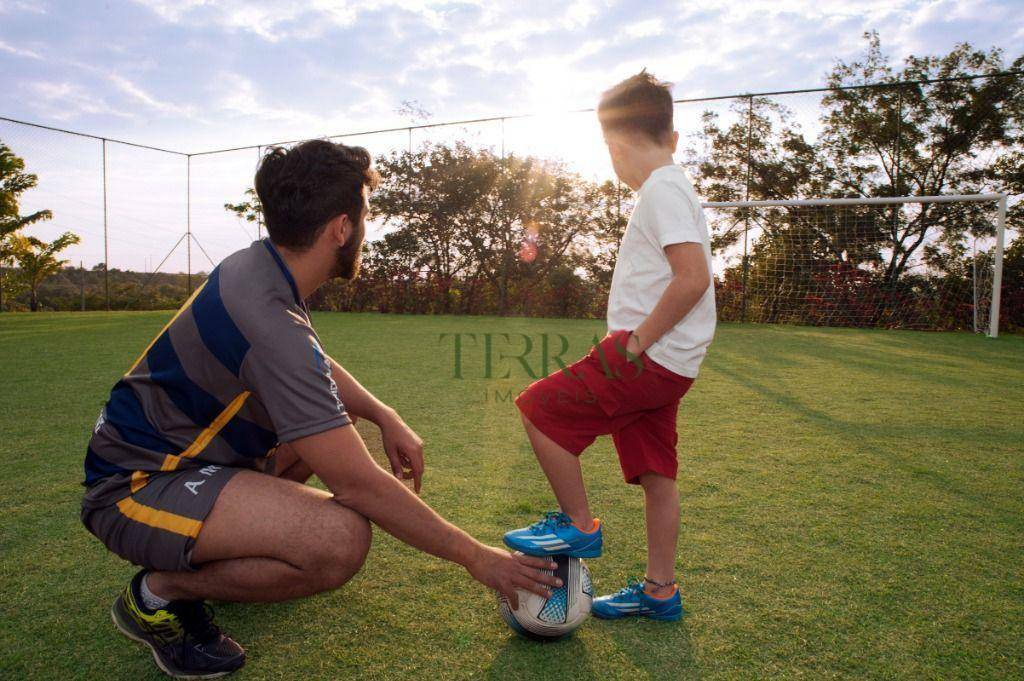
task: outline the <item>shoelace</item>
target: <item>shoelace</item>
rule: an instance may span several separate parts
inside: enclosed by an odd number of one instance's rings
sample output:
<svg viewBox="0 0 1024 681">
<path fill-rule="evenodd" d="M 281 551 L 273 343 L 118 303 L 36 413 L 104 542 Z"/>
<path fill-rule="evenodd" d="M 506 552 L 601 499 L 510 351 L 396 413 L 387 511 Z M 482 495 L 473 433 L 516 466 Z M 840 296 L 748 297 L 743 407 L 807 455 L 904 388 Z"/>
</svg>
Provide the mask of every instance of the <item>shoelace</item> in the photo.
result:
<svg viewBox="0 0 1024 681">
<path fill-rule="evenodd" d="M 547 512 L 542 520 L 536 522 L 530 526 L 530 530 L 534 535 L 550 531 L 556 527 L 563 526 L 567 526 L 571 524 L 571 519 L 564 513 L 559 511 L 557 512 Z"/>
<path fill-rule="evenodd" d="M 176 616 L 180 619 L 185 635 L 199 643 L 208 643 L 220 638 L 221 632 L 213 620 L 213 609 L 203 601 L 183 601 L 175 604 L 173 611 Z"/>
<path fill-rule="evenodd" d="M 634 596 L 643 591 L 644 586 L 642 581 L 634 577 L 630 577 L 627 582 L 627 586 L 619 590 L 616 596 Z"/>
</svg>

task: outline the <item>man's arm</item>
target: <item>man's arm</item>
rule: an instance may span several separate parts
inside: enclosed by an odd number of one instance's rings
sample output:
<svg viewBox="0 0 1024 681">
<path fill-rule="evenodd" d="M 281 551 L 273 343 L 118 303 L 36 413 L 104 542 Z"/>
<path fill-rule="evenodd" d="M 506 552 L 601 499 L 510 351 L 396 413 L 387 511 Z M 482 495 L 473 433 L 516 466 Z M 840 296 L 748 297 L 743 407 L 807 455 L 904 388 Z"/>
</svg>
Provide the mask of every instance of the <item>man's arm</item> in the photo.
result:
<svg viewBox="0 0 1024 681">
<path fill-rule="evenodd" d="M 397 478 L 413 479 L 415 491 L 419 492 L 425 466 L 424 461 L 422 440 L 402 419 L 395 410 L 383 403 L 358 382 L 359 381 L 334 360 L 330 359 L 332 378 L 337 386 L 340 397 L 350 415 L 364 418 L 376 424 L 381 430 L 385 452 L 388 457 L 393 475 Z"/>
<path fill-rule="evenodd" d="M 667 245 L 664 250 L 673 273 L 673 277 L 650 315 L 634 330 L 627 344 L 627 350 L 631 353 L 638 355 L 645 351 L 688 314 L 699 301 L 711 283 L 711 278 L 701 243 L 687 242 Z"/>
<path fill-rule="evenodd" d="M 539 570 L 553 568 L 549 560 L 524 556 L 514 558 L 507 551 L 485 546 L 457 527 L 443 519 L 418 497 L 374 462 L 354 426 L 344 426 L 296 440 L 290 443 L 295 452 L 324 483 L 335 496 L 337 502 L 358 512 L 400 540 L 418 549 L 461 565 L 477 580 L 503 594 L 516 604 L 515 588 L 522 588 L 547 596 L 547 585 L 559 585 L 557 579 Z"/>
<path fill-rule="evenodd" d="M 379 425 L 382 420 L 386 420 L 394 411 L 366 389 L 348 372 L 333 359 L 329 358 L 331 369 L 331 376 L 338 388 L 340 396 L 349 414 L 355 416 L 366 419 Z"/>
</svg>

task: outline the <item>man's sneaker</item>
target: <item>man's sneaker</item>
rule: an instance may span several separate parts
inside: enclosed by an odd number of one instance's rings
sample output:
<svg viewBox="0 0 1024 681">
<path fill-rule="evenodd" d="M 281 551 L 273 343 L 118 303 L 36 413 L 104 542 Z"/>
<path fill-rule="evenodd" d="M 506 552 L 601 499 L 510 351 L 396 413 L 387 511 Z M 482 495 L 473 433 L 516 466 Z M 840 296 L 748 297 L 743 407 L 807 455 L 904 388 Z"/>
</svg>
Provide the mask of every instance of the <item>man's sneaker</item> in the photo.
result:
<svg viewBox="0 0 1024 681">
<path fill-rule="evenodd" d="M 245 650 L 232 639 L 224 635 L 213 621 L 211 608 L 202 601 L 173 601 L 163 608 L 154 611 L 145 607 L 140 592 L 141 581 L 147 571 L 143 570 L 137 574 L 114 603 L 111 612 L 114 623 L 125 636 L 148 646 L 152 651 L 157 666 L 170 676 L 181 679 L 219 678 L 238 669 L 245 663 Z"/>
<path fill-rule="evenodd" d="M 595 519 L 595 528 L 589 533 L 582 532 L 575 526 L 567 515 L 561 512 L 548 512 L 544 518 L 527 527 L 509 531 L 504 536 L 504 543 L 510 548 L 531 556 L 562 555 L 581 558 L 595 558 L 600 556 L 602 551 L 602 530 L 600 521 Z"/>
<path fill-rule="evenodd" d="M 641 616 L 660 621 L 678 621 L 683 613 L 681 598 L 677 588 L 671 596 L 661 599 L 651 597 L 644 592 L 643 582 L 631 578 L 626 587 L 613 594 L 594 599 L 592 606 L 593 615 L 602 619 L 617 619 L 629 616 Z"/>
</svg>

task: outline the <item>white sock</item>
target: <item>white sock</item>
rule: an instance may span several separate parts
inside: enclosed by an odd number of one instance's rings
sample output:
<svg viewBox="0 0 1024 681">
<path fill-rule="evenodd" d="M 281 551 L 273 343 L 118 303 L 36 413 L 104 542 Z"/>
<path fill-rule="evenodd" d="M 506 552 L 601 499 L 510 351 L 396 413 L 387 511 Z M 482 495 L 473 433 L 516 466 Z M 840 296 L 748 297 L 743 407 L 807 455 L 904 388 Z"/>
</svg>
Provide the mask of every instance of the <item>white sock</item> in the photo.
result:
<svg viewBox="0 0 1024 681">
<path fill-rule="evenodd" d="M 148 574 L 143 577 L 140 586 L 140 591 L 145 607 L 151 610 L 155 610 L 160 609 L 168 605 L 169 601 L 154 594 L 148 587 Z"/>
</svg>

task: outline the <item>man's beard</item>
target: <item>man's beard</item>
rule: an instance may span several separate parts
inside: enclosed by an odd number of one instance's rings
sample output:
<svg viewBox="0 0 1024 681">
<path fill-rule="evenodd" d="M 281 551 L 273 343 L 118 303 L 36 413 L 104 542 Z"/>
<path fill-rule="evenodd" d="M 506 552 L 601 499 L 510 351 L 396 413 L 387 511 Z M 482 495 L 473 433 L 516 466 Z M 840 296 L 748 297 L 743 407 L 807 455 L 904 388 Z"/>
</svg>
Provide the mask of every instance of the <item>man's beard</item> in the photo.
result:
<svg viewBox="0 0 1024 681">
<path fill-rule="evenodd" d="M 338 249 L 337 257 L 333 273 L 333 278 L 341 278 L 347 280 L 354 280 L 358 275 L 361 262 L 362 243 L 364 239 L 360 238 L 358 239 L 351 239 Z"/>
</svg>

